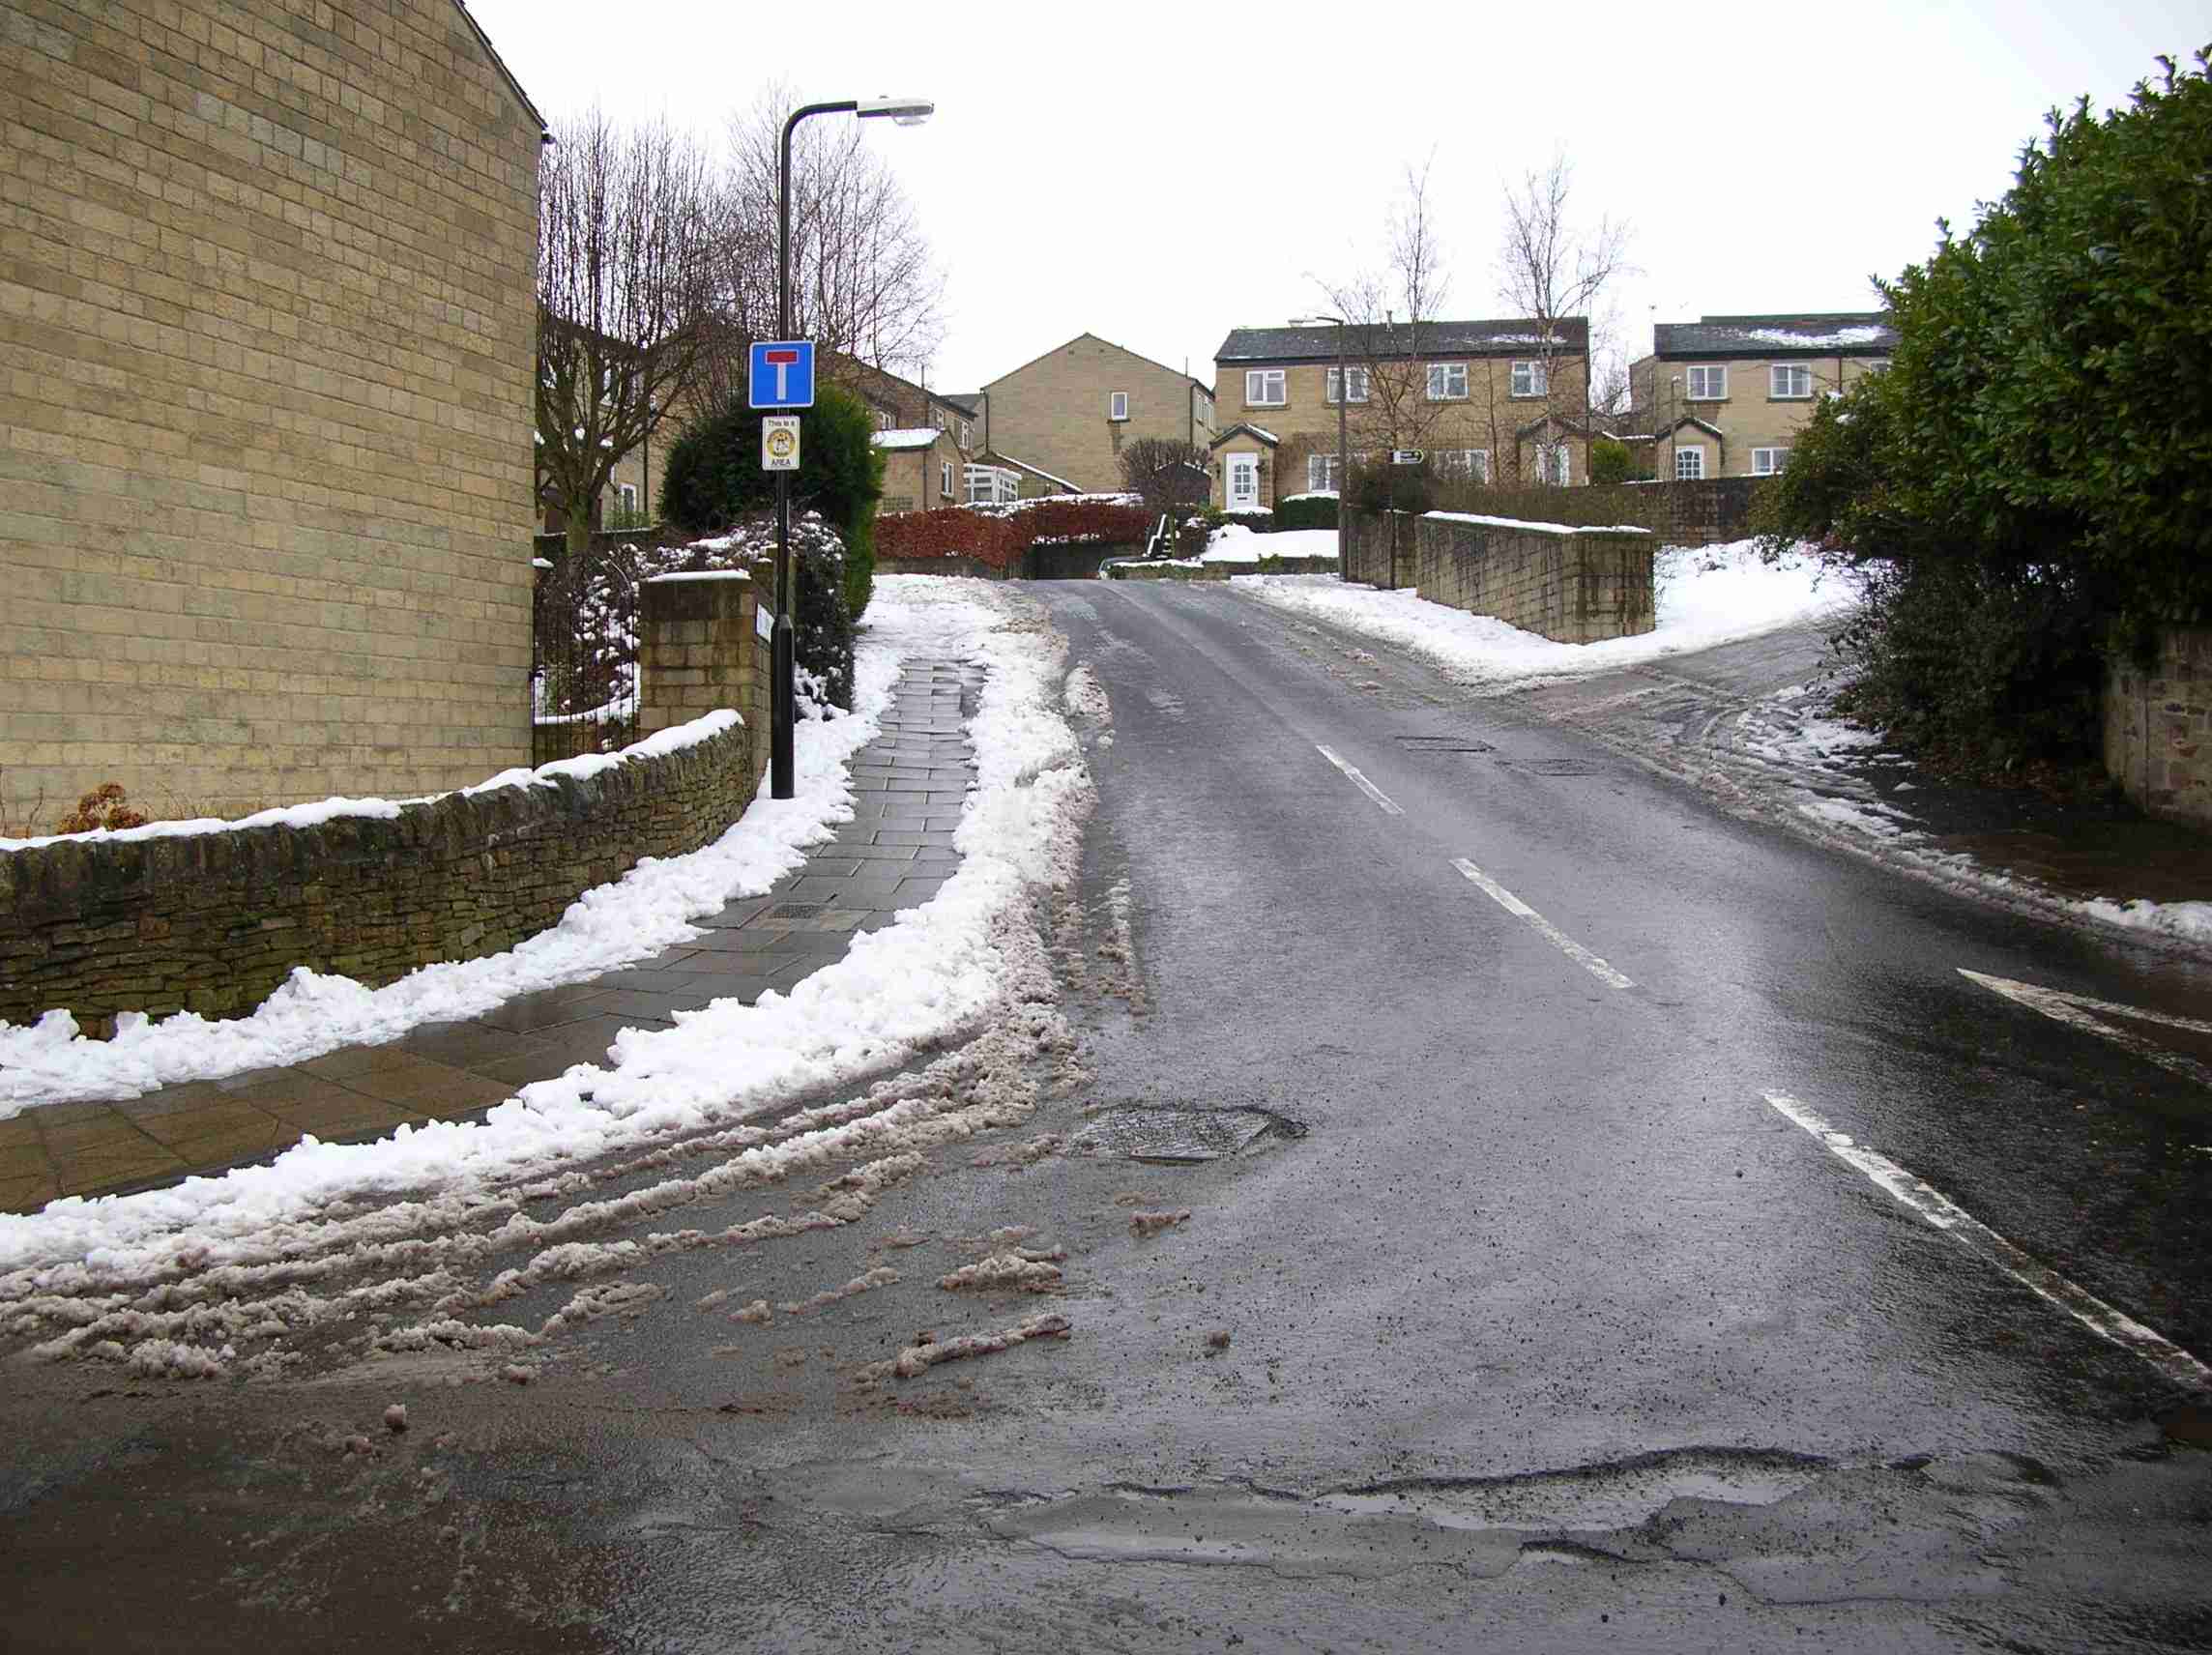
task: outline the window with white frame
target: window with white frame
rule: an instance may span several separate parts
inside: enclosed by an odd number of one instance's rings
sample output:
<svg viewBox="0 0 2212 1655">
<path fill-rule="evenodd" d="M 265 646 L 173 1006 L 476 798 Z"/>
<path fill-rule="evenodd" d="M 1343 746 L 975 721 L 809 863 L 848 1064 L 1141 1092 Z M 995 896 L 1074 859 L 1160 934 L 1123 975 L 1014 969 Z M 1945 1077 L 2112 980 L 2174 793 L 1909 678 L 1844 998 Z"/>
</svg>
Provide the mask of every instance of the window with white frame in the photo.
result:
<svg viewBox="0 0 2212 1655">
<path fill-rule="evenodd" d="M 1691 365 L 1687 370 L 1688 398 L 1692 400 L 1720 400 L 1727 398 L 1727 367 L 1723 365 Z"/>
<path fill-rule="evenodd" d="M 941 497 L 948 500 L 952 498 L 954 485 L 953 477 L 953 464 L 949 461 L 944 461 L 941 468 Z"/>
<path fill-rule="evenodd" d="M 1674 452 L 1674 476 L 1677 480 L 1691 480 L 1702 479 L 1704 475 L 1704 451 L 1702 446 L 1678 447 Z"/>
<path fill-rule="evenodd" d="M 1363 367 L 1348 367 L 1341 370 L 1332 366 L 1326 370 L 1325 401 L 1333 407 L 1340 399 L 1340 371 L 1343 383 L 1349 386 L 1349 402 L 1355 404 L 1368 402 L 1369 398 L 1369 371 Z"/>
<path fill-rule="evenodd" d="M 1541 360 L 1512 361 L 1510 371 L 1510 395 L 1517 397 L 1541 396 L 1547 393 L 1547 366 Z"/>
<path fill-rule="evenodd" d="M 972 423 L 968 421 L 964 420 L 959 422 L 958 445 L 963 449 L 969 449 L 973 447 L 973 432 Z"/>
<path fill-rule="evenodd" d="M 1427 365 L 1427 399 L 1434 401 L 1465 399 L 1469 396 L 1468 364 L 1464 363 L 1438 363 Z"/>
<path fill-rule="evenodd" d="M 1333 453 L 1313 453 L 1307 457 L 1307 487 L 1309 491 L 1334 491 L 1339 489 L 1339 457 Z"/>
<path fill-rule="evenodd" d="M 1790 450 L 1786 448 L 1770 447 L 1752 449 L 1752 471 L 1754 476 L 1770 476 L 1782 472 L 1785 468 Z"/>
<path fill-rule="evenodd" d="M 1287 404 L 1286 371 L 1281 369 L 1247 370 L 1245 399 L 1247 406 L 1281 406 Z"/>
<path fill-rule="evenodd" d="M 1809 399 L 1812 392 L 1811 369 L 1804 364 L 1778 363 L 1770 365 L 1770 396 L 1776 399 Z"/>
<path fill-rule="evenodd" d="M 874 414 L 876 429 L 881 430 L 888 430 L 893 428 L 893 416 L 888 412 L 879 409 Z"/>
<path fill-rule="evenodd" d="M 635 515 L 638 508 L 638 491 L 635 485 L 628 483 L 619 484 L 618 495 L 620 510 L 627 515 Z"/>
<path fill-rule="evenodd" d="M 1129 397 L 1127 392 L 1110 392 L 1109 402 L 1109 420 L 1115 421 L 1126 421 L 1129 417 Z"/>
<path fill-rule="evenodd" d="M 1490 482 L 1490 455 L 1487 450 L 1446 450 L 1438 451 L 1435 457 L 1440 475 L 1468 478 L 1477 482 L 1486 483 Z"/>
<path fill-rule="evenodd" d="M 1566 443 L 1538 446 L 1537 452 L 1538 480 L 1545 485 L 1565 487 L 1571 485 L 1571 450 Z"/>
</svg>

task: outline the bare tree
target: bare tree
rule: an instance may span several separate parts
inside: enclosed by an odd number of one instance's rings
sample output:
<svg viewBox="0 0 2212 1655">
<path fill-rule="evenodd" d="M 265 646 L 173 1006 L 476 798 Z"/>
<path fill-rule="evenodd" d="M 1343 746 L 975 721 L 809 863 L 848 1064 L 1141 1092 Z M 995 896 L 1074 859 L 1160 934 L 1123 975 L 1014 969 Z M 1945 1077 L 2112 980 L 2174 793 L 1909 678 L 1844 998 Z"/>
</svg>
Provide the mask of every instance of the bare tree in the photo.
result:
<svg viewBox="0 0 2212 1655">
<path fill-rule="evenodd" d="M 1340 283 L 1321 283 L 1333 307 L 1346 323 L 1347 376 L 1354 394 L 1346 411 L 1350 439 L 1368 450 L 1420 449 L 1447 405 L 1430 397 L 1426 369 L 1421 360 L 1424 326 L 1435 321 L 1450 287 L 1429 195 L 1434 154 L 1418 167 L 1405 166 L 1402 193 L 1386 223 L 1386 262 Z"/>
<path fill-rule="evenodd" d="M 618 128 L 597 108 L 558 125 L 541 166 L 538 276 L 537 475 L 540 498 L 564 510 L 570 549 L 588 546 L 593 508 L 618 460 L 649 436 L 672 401 L 693 391 L 709 338 L 708 306 L 715 219 L 712 170 L 704 149 L 661 121 L 631 129 Z"/>
<path fill-rule="evenodd" d="M 1545 411 L 1586 427 L 1603 384 L 1608 405 L 1625 398 L 1626 372 L 1614 317 L 1604 304 L 1615 279 L 1634 272 L 1627 255 L 1631 233 L 1628 223 L 1601 215 L 1593 225 L 1580 226 L 1571 216 L 1572 166 L 1562 153 L 1556 153 L 1547 168 L 1526 172 L 1519 187 L 1507 186 L 1504 192 L 1505 223 L 1497 260 L 1498 293 L 1512 313 L 1537 323 L 1551 391 Z M 1563 324 L 1574 317 L 1589 322 L 1587 369 L 1579 386 L 1549 368 L 1569 351 Z"/>
<path fill-rule="evenodd" d="M 1210 488 L 1207 450 L 1185 442 L 1170 439 L 1143 438 L 1126 445 L 1118 457 L 1124 487 L 1142 497 L 1147 513 L 1175 515 L 1184 507 L 1204 504 Z"/>
<path fill-rule="evenodd" d="M 946 281 L 911 200 L 884 161 L 870 149 L 860 121 L 813 120 L 794 131 L 790 198 L 791 335 L 892 371 L 920 371 L 943 341 Z M 776 254 L 780 145 L 784 121 L 799 98 L 778 82 L 766 88 L 750 111 L 732 118 L 728 132 L 728 161 L 718 207 L 715 307 L 723 339 L 735 350 L 717 350 L 709 371 L 708 401 L 742 388 L 745 341 L 775 336 L 778 311 Z"/>
</svg>

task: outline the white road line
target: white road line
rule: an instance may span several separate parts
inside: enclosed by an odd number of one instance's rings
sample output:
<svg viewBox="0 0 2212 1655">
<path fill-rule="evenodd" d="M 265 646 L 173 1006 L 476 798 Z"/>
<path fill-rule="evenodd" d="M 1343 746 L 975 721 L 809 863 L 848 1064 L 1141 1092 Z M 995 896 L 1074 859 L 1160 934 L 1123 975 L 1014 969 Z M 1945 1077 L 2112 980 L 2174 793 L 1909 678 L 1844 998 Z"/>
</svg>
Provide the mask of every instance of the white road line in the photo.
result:
<svg viewBox="0 0 2212 1655">
<path fill-rule="evenodd" d="M 2183 1054 L 2169 1050 L 2138 1033 L 2104 1023 L 2095 1013 L 2151 1022 L 2199 1033 L 2212 1033 L 2212 1023 L 2125 1005 L 1960 969 L 1960 973 L 1972 982 L 2064 1024 L 2096 1034 L 2181 1077 L 2212 1088 L 2212 1069 Z"/>
<path fill-rule="evenodd" d="M 1568 938 L 1534 911 L 1465 858 L 1453 858 L 1452 865 L 1503 908 L 1527 921 L 1556 946 L 1610 986 L 1620 990 L 1636 987 L 1634 981 L 1615 970 L 1601 958 Z"/>
<path fill-rule="evenodd" d="M 2212 1386 L 2212 1367 L 2050 1268 L 1971 1216 L 1920 1178 L 1829 1125 L 1803 1103 L 1783 1092 L 1763 1093 L 1770 1106 L 1822 1143 L 1832 1154 L 1856 1169 L 1908 1210 L 2071 1316 L 2099 1336 L 2141 1357 L 2177 1384 L 2200 1388 Z"/>
<path fill-rule="evenodd" d="M 1366 778 L 1359 769 L 1353 767 L 1327 746 L 1317 744 L 1317 750 L 1388 815 L 1403 816 L 1403 809 L 1393 801 Z"/>
</svg>

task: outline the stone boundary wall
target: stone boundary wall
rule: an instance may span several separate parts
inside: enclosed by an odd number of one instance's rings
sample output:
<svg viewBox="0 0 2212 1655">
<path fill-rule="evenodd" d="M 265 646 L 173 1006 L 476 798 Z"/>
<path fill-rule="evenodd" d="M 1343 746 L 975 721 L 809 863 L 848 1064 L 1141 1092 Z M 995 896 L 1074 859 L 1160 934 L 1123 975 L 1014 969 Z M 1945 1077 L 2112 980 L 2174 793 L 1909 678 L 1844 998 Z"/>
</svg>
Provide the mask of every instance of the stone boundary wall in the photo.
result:
<svg viewBox="0 0 2212 1655">
<path fill-rule="evenodd" d="M 76 837 L 0 854 L 0 1021 L 22 1024 L 66 1007 L 88 1033 L 109 1035 L 117 1011 L 247 1015 L 301 965 L 381 986 L 425 964 L 495 954 L 554 924 L 581 892 L 620 878 L 645 857 L 684 855 L 716 839 L 750 804 L 769 760 L 766 647 L 753 639 L 754 586 L 742 575 L 662 577 L 645 584 L 641 729 L 648 737 L 720 708 L 736 708 L 744 721 L 676 751 L 541 768 L 541 782 L 403 803 L 394 817 L 341 817 L 311 827 L 267 826 L 171 837 Z"/>
<path fill-rule="evenodd" d="M 1010 578 L 1008 571 L 994 566 L 978 559 L 966 556 L 915 558 L 878 558 L 875 568 L 877 574 L 914 574 L 958 576 L 998 581 Z"/>
<path fill-rule="evenodd" d="M 1431 513 L 1416 520 L 1414 585 L 1427 600 L 1496 618 L 1557 642 L 1581 644 L 1648 632 L 1655 626 L 1653 557 L 1657 542 L 1650 531 L 1631 528 L 1578 528 Z"/>
<path fill-rule="evenodd" d="M 1349 506 L 1343 509 L 1339 539 L 1341 578 L 1389 591 L 1413 584 L 1414 549 L 1414 526 L 1417 520 L 1411 513 L 1377 511 Z"/>
<path fill-rule="evenodd" d="M 2197 826 L 2212 826 L 2212 627 L 2175 627 L 2161 632 L 2156 659 L 2148 670 L 2124 657 L 2109 666 L 2103 699 L 2104 767 L 2131 799 L 2151 815 Z"/>
<path fill-rule="evenodd" d="M 1220 562 L 1201 565 L 1189 560 L 1132 561 L 1112 565 L 1103 571 L 1106 578 L 1121 580 L 1160 580 L 1225 581 L 1233 577 L 1265 574 L 1337 574 L 1337 560 L 1322 558 L 1266 558 L 1256 564 Z"/>
<path fill-rule="evenodd" d="M 1498 619 L 1558 642 L 1584 643 L 1651 631 L 1655 624 L 1653 558 L 1659 540 L 1648 531 L 1632 527 L 1584 528 L 1442 513 L 1420 516 L 1350 508 L 1340 539 L 1344 578 L 1388 589 L 1414 587 L 1429 600 Z"/>
</svg>

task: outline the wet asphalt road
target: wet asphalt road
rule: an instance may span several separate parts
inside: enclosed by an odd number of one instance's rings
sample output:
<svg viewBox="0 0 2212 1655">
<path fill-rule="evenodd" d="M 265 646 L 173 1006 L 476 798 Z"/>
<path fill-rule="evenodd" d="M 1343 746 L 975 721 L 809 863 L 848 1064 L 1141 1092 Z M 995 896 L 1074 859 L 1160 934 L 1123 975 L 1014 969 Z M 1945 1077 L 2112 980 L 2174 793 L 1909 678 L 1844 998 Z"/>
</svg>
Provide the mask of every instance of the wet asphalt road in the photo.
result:
<svg viewBox="0 0 2212 1655">
<path fill-rule="evenodd" d="M 744 1248 L 657 1254 L 619 1277 L 640 1295 L 533 1357 L 530 1384 L 488 1382 L 483 1351 L 330 1361 L 293 1385 L 213 1400 L 44 1379 L 22 1393 L 50 1440 L 10 1486 L 12 1636 L 22 1647 L 194 1647 L 311 1631 L 316 1646 L 612 1649 L 2180 1649 L 2212 1647 L 2212 1461 L 2159 1429 L 2187 1389 L 1906 1210 L 1768 1099 L 1780 1095 L 1918 1176 L 2021 1250 L 2199 1357 L 2212 1350 L 2212 1124 L 2200 1084 L 1976 985 L 1960 969 L 2170 1014 L 2212 1018 L 2204 971 L 1970 903 L 1742 817 L 1511 701 L 1477 701 L 1432 672 L 1212 587 L 1084 584 L 1036 589 L 1112 709 L 1087 728 L 1099 791 L 1078 892 L 1046 919 L 1059 1002 L 910 1084 L 995 1105 L 1009 1123 L 947 1144 L 847 1224 Z M 896 1379 L 866 1363 L 1045 1314 L 1066 1321 L 1016 1348 Z M 811 1180 L 787 1203 L 722 1190 L 593 1235 L 726 1226 L 823 1199 Z M 941 1274 L 1019 1245 L 1064 1275 L 1052 1293 L 947 1292 Z M 1117 1152 L 1197 1136 L 1157 1111 L 1229 1110 L 1242 1153 L 1161 1165 Z M 331 1444 L 397 1396 L 418 1425 L 335 1462 Z M 536 1326 L 576 1290 L 548 1280 L 475 1318 Z M 596 1200 L 710 1165 L 680 1154 L 606 1177 Z M 192 1603 L 204 1641 L 131 1611 Z M 735 1326 L 726 1311 L 755 1297 L 783 1308 Z"/>
</svg>

